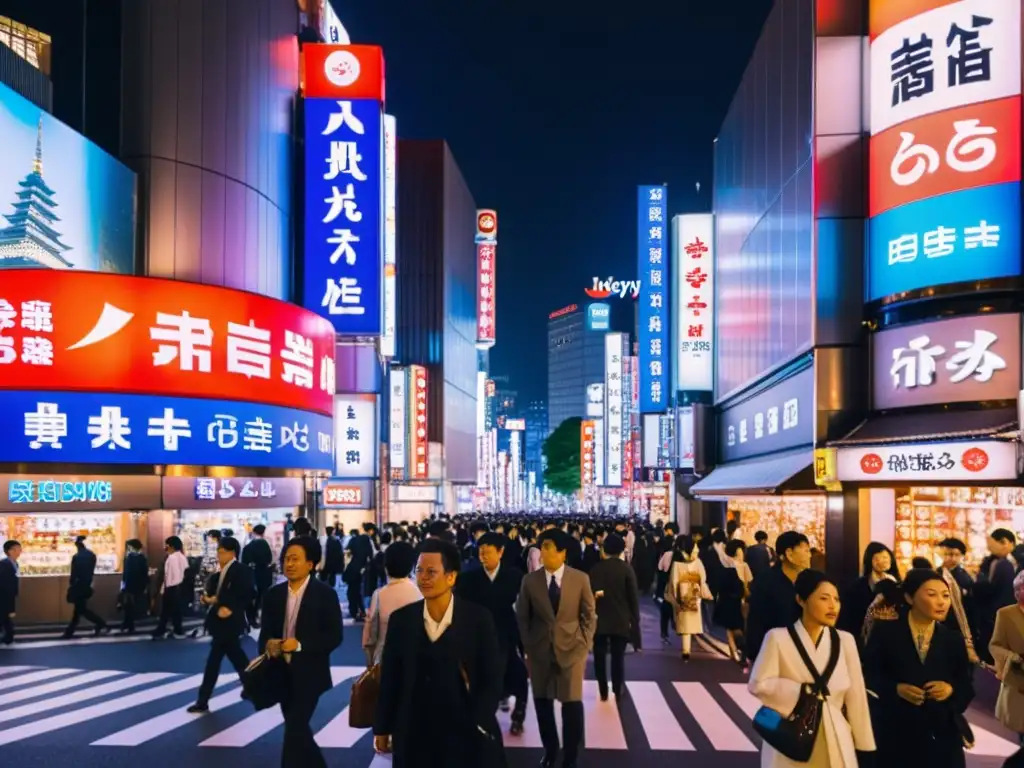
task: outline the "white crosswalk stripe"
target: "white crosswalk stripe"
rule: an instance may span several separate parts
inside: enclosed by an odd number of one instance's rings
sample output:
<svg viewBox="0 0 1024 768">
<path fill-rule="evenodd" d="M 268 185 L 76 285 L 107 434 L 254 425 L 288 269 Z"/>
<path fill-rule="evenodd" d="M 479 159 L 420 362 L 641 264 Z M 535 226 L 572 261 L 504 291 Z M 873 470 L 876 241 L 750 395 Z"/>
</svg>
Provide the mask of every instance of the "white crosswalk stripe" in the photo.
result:
<svg viewBox="0 0 1024 768">
<path fill-rule="evenodd" d="M 222 673 L 217 682 L 218 694 L 209 701 L 211 715 L 204 717 L 187 713 L 203 676 L 168 673 L 131 673 L 112 670 L 41 669 L 28 667 L 0 667 L 0 723 L 11 723 L 0 731 L 0 746 L 89 723 L 92 747 L 138 747 L 172 733 L 176 745 L 240 750 L 273 733 L 279 741 L 283 721 L 278 707 L 256 712 L 241 699 L 235 673 Z M 635 747 L 662 752 L 702 752 L 755 753 L 759 747 L 748 722 L 760 704 L 741 683 L 629 681 L 625 700 L 601 702 L 596 681 L 584 682 L 586 749 L 619 752 Z M 370 757 L 370 732 L 348 726 L 347 684 L 363 672 L 363 667 L 331 667 L 333 684 L 340 689 L 324 695 L 318 711 L 316 741 L 327 750 L 358 749 L 365 753 L 370 768 L 383 768 L 392 764 L 387 757 Z M 976 745 L 970 756 L 1006 758 L 1016 750 L 1016 744 L 975 724 Z M 528 707 L 523 735 L 508 735 L 509 713 L 498 713 L 509 749 L 539 749 L 541 745 L 533 705 Z"/>
</svg>

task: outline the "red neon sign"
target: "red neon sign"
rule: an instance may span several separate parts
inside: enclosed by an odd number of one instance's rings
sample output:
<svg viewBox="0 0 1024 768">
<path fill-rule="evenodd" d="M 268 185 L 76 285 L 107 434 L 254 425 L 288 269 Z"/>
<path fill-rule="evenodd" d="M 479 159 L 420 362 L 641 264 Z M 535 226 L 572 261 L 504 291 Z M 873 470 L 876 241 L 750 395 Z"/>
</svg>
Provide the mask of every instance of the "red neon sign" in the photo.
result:
<svg viewBox="0 0 1024 768">
<path fill-rule="evenodd" d="M 383 103 L 385 90 L 383 49 L 378 46 L 356 45 L 304 44 L 302 50 L 303 74 L 302 93 L 306 98 L 372 99 Z"/>
<path fill-rule="evenodd" d="M 477 253 L 477 344 L 491 345 L 495 344 L 496 304 L 496 245 L 492 243 L 484 243 L 476 245 Z"/>
<path fill-rule="evenodd" d="M 412 402 L 411 413 L 411 474 L 413 479 L 428 479 L 429 473 L 429 456 L 428 429 L 429 425 L 428 392 L 429 385 L 427 368 L 415 365 L 409 367 L 411 383 L 410 389 Z"/>
</svg>

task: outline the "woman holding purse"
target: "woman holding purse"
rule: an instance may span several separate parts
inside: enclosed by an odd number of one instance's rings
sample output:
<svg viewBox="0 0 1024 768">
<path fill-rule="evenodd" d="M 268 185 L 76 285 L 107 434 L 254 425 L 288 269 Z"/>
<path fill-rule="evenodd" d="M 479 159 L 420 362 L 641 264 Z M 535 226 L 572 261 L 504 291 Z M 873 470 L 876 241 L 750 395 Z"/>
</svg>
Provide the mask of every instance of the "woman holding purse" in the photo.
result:
<svg viewBox="0 0 1024 768">
<path fill-rule="evenodd" d="M 805 570 L 797 576 L 795 588 L 802 615 L 795 625 L 771 630 L 766 636 L 752 669 L 748 690 L 765 705 L 755 718 L 756 729 L 765 709 L 784 718 L 816 709 L 817 729 L 806 732 L 799 741 L 809 754 L 809 761 L 785 754 L 769 743 L 770 737 L 764 733 L 761 768 L 787 768 L 801 766 L 817 768 L 850 768 L 873 765 L 875 743 L 872 731 L 866 691 L 855 639 L 849 633 L 835 630 L 840 608 L 838 590 L 819 570 Z"/>
<path fill-rule="evenodd" d="M 1003 766 L 1024 766 L 1024 570 L 1015 577 L 1013 588 L 1017 603 L 1002 608 L 997 612 L 993 634 L 988 648 L 995 662 L 995 669 L 1001 685 L 995 709 L 996 718 L 1006 727 L 1018 734 L 1022 748 L 1008 759 Z"/>
<path fill-rule="evenodd" d="M 714 599 L 707 585 L 707 577 L 703 564 L 699 558 L 694 556 L 694 541 L 690 535 L 680 535 L 676 540 L 672 556 L 672 561 L 664 597 L 672 607 L 676 632 L 682 639 L 682 659 L 689 662 L 693 635 L 703 634 L 703 625 L 701 607 L 701 601 Z"/>
</svg>

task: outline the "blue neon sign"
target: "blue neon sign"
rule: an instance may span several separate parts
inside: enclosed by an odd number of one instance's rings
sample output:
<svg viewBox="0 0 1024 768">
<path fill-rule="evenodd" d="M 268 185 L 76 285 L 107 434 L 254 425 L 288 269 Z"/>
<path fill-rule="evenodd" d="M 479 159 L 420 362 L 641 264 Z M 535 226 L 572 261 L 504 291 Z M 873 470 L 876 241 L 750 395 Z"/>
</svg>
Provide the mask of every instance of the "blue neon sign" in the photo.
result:
<svg viewBox="0 0 1024 768">
<path fill-rule="evenodd" d="M 1012 182 L 946 194 L 897 207 L 871 219 L 869 223 L 869 253 L 867 267 L 867 302 L 905 292 L 938 286 L 1020 275 L 1022 270 L 1020 221 L 1021 209 L 1020 182 Z"/>
<path fill-rule="evenodd" d="M 303 259 L 303 306 L 330 320 L 339 334 L 360 335 L 378 335 L 382 330 L 383 244 L 383 118 L 380 102 L 370 99 L 355 100 L 305 99 L 305 239 Z"/>
<path fill-rule="evenodd" d="M 113 497 L 113 484 L 109 481 L 67 481 L 47 480 L 43 481 L 23 480 L 11 480 L 8 485 L 8 502 L 12 504 L 76 504 L 80 503 L 93 504 L 111 503 Z"/>
<path fill-rule="evenodd" d="M 670 226 L 667 208 L 667 187 L 663 186 L 638 186 L 638 274 L 641 280 L 638 337 L 640 378 L 639 403 L 641 413 L 665 412 L 669 399 L 668 382 L 670 369 L 669 346 L 669 254 L 666 246 Z"/>
<path fill-rule="evenodd" d="M 0 462 L 139 464 L 168 464 L 333 470 L 333 420 L 326 416 L 282 407 L 241 402 L 133 395 L 23 391 L 10 391 L 0 399 Z"/>
<path fill-rule="evenodd" d="M 597 331 L 606 331 L 610 329 L 610 319 L 611 309 L 610 305 L 601 303 L 594 303 L 587 306 L 587 326 L 588 330 Z"/>
</svg>

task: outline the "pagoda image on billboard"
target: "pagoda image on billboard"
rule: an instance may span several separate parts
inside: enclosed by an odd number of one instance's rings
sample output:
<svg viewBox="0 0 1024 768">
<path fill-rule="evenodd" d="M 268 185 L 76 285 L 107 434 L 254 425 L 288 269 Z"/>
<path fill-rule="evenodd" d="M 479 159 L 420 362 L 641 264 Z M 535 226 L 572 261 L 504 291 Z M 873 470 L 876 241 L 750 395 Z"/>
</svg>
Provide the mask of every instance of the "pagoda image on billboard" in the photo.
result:
<svg viewBox="0 0 1024 768">
<path fill-rule="evenodd" d="M 61 234 L 53 226 L 61 220 L 53 211 L 58 205 L 54 198 L 55 192 L 45 184 L 43 176 L 42 137 L 42 117 L 37 127 L 36 149 L 31 172 L 19 183 L 20 189 L 17 193 L 17 201 L 13 203 L 13 213 L 3 215 L 9 224 L 0 230 L 0 267 L 70 269 L 73 265 L 63 256 L 71 247 L 61 242 Z"/>
</svg>

